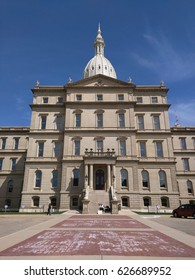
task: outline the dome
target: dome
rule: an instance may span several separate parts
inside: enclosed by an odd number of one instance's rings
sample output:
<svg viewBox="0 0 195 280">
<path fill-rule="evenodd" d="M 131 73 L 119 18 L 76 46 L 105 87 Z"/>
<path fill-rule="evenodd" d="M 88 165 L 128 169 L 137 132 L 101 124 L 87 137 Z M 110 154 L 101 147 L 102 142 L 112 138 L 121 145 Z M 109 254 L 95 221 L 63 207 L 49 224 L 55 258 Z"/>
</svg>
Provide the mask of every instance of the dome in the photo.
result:
<svg viewBox="0 0 195 280">
<path fill-rule="evenodd" d="M 111 77 L 116 79 L 117 78 L 115 70 L 111 63 L 104 55 L 104 46 L 105 48 L 104 40 L 102 37 L 100 28 L 100 24 L 98 28 L 98 33 L 96 39 L 94 43 L 95 51 L 95 55 L 87 64 L 84 70 L 83 78 L 87 78 L 95 75 L 100 74 Z"/>
</svg>

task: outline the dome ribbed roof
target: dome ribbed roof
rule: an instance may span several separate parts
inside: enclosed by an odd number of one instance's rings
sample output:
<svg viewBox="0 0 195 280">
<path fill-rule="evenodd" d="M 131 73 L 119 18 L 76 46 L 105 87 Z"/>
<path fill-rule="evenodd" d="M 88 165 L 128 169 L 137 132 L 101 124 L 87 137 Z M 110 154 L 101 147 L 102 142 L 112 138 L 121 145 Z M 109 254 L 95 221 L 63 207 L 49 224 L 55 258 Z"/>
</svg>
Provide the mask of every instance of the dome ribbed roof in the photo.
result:
<svg viewBox="0 0 195 280">
<path fill-rule="evenodd" d="M 100 74 L 108 76 L 116 79 L 117 78 L 115 70 L 111 63 L 104 55 L 104 46 L 105 48 L 104 40 L 102 37 L 100 28 L 100 24 L 98 28 L 98 33 L 96 39 L 94 43 L 95 51 L 95 55 L 87 64 L 84 70 L 83 78 L 87 78 L 92 76 Z"/>
</svg>

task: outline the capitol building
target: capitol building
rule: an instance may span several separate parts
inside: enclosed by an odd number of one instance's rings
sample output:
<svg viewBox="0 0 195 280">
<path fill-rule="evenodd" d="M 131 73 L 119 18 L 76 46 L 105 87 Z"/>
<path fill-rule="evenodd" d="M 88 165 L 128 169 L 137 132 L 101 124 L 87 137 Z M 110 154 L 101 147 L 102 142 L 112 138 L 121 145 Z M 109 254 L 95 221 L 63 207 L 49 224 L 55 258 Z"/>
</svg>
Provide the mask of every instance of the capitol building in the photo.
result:
<svg viewBox="0 0 195 280">
<path fill-rule="evenodd" d="M 136 85 L 130 78 L 128 82 L 117 80 L 117 71 L 104 54 L 105 44 L 99 25 L 94 44 L 95 54 L 87 63 L 81 80 L 74 82 L 70 79 L 65 85 L 53 86 L 43 86 L 38 81 L 32 90 L 33 100 L 31 106 L 31 122 L 29 127 L 0 127 L 0 209 L 4 209 L 5 205 L 9 208 L 23 212 L 46 212 L 49 202 L 56 211 L 64 211 L 70 209 L 78 210 L 85 214 L 98 212 L 98 204 L 108 205 L 113 213 L 117 213 L 122 209 L 128 209 L 140 211 L 147 211 L 158 206 L 159 211 L 167 212 L 183 203 L 195 203 L 195 127 L 182 127 L 177 124 L 170 128 L 169 113 L 170 105 L 167 100 L 168 87 L 162 82 L 157 85 Z"/>
</svg>

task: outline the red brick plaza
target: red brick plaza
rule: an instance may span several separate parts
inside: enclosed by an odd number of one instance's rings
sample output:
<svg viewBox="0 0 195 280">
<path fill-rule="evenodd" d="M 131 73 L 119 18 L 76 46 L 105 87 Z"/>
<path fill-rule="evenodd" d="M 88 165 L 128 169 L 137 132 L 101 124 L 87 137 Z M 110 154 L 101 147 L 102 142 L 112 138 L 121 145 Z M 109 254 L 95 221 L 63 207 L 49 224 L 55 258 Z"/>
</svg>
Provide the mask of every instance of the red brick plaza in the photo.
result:
<svg viewBox="0 0 195 280">
<path fill-rule="evenodd" d="M 163 233 L 152 228 L 145 223 L 143 223 L 132 217 L 125 215 L 82 215 L 78 214 L 70 216 L 30 237 L 0 252 L 0 256 L 37 256 L 41 257 L 48 256 L 89 256 L 96 255 L 100 256 L 139 257 L 180 258 L 195 258 L 195 249 Z"/>
</svg>

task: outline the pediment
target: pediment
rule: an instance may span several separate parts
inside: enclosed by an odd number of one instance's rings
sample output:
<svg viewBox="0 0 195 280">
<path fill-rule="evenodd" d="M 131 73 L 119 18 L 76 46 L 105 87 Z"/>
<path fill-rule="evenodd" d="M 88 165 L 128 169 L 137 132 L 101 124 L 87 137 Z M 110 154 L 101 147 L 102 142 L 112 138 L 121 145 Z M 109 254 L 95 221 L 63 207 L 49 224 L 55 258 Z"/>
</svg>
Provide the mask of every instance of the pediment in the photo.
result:
<svg viewBox="0 0 195 280">
<path fill-rule="evenodd" d="M 113 78 L 103 75 L 99 74 L 88 78 L 83 79 L 79 81 L 70 83 L 65 86 L 69 87 L 134 87 L 135 85 L 131 83 L 129 83 Z"/>
</svg>

